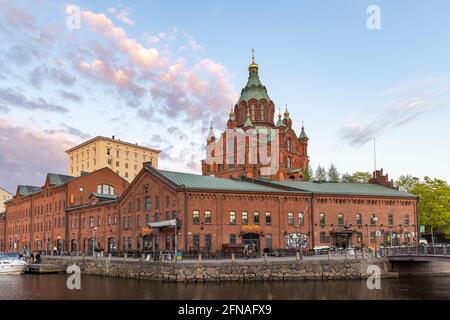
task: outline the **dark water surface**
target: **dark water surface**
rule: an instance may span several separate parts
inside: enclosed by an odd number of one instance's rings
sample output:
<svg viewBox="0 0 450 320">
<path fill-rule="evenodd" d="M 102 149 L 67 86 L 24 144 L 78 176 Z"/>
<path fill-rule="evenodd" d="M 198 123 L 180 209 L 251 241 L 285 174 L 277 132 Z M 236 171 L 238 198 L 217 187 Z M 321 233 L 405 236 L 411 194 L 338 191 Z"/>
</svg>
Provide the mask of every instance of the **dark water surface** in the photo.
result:
<svg viewBox="0 0 450 320">
<path fill-rule="evenodd" d="M 248 283 L 234 282 L 181 284 L 129 279 L 119 279 L 85 275 L 81 277 L 81 290 L 69 290 L 66 285 L 67 275 L 63 274 L 52 274 L 50 275 L 22 275 L 18 276 L 0 275 L 0 299 L 19 299 L 23 300 L 54 299 L 183 299 L 316 299 L 450 299 L 450 276 L 444 276 L 386 279 L 381 279 L 381 290 L 368 290 L 364 280 L 304 281 L 252 282 Z"/>
</svg>

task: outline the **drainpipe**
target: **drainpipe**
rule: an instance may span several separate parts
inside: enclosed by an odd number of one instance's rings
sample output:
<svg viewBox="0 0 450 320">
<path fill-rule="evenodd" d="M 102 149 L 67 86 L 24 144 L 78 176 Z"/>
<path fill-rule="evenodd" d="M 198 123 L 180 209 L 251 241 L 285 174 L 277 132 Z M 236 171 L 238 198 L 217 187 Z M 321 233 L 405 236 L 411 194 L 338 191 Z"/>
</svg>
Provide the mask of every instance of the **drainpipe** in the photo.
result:
<svg viewBox="0 0 450 320">
<path fill-rule="evenodd" d="M 184 230 L 184 242 L 185 242 L 184 246 L 184 250 L 185 254 L 187 253 L 188 243 L 187 225 L 188 223 L 188 215 L 187 210 L 188 212 L 187 205 L 188 205 L 187 194 L 186 190 L 184 190 L 184 226 L 183 224 Z"/>
<path fill-rule="evenodd" d="M 311 240 L 312 250 L 315 246 L 314 228 L 314 194 L 311 194 L 310 200 L 311 200 L 310 210 L 311 212 L 310 221 L 312 222 L 310 223 L 311 229 Z"/>
<path fill-rule="evenodd" d="M 117 244 L 118 248 L 117 252 L 119 253 L 123 253 L 122 251 L 123 247 L 123 243 L 121 243 L 122 235 L 122 225 L 121 227 L 122 219 L 122 212 L 120 204 L 117 205 L 118 211 L 118 215 L 119 219 L 117 227 L 118 227 L 118 239 Z"/>
<path fill-rule="evenodd" d="M 420 241 L 421 236 L 420 229 L 419 209 L 419 204 L 418 206 L 419 198 L 418 196 L 416 199 L 415 205 L 416 221 L 416 232 L 418 236 L 416 245 L 418 245 Z"/>
</svg>

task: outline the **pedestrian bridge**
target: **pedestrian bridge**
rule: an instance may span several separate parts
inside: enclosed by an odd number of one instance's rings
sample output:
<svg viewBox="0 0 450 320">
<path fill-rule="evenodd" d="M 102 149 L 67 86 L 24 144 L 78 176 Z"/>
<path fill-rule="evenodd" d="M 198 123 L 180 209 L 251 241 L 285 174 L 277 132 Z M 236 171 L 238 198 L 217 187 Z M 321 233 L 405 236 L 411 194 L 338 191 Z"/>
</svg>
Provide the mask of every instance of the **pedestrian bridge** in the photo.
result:
<svg viewBox="0 0 450 320">
<path fill-rule="evenodd" d="M 420 246 L 397 247 L 385 248 L 381 249 L 382 254 L 388 258 L 393 272 L 398 272 L 400 276 L 409 275 L 418 275 L 441 274 L 450 274 L 450 246 L 446 245 L 430 246 Z"/>
</svg>

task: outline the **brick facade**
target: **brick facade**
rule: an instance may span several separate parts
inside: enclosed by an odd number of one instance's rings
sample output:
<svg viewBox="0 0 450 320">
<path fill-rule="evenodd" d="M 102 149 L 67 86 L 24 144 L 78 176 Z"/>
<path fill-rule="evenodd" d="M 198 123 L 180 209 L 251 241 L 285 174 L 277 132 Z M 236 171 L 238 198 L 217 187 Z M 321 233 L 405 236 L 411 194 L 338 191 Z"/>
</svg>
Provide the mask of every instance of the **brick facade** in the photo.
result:
<svg viewBox="0 0 450 320">
<path fill-rule="evenodd" d="M 417 241 L 417 199 L 410 196 L 378 196 L 336 195 L 289 191 L 277 187 L 271 192 L 200 190 L 185 188 L 161 177 L 156 169 L 144 168 L 128 187 L 126 182 L 107 168 L 72 180 L 63 185 L 55 187 L 46 184 L 40 192 L 27 197 L 16 197 L 7 204 L 5 246 L 8 251 L 21 251 L 24 247 L 46 251 L 44 239 L 48 239 L 49 251 L 56 245 L 59 250 L 78 251 L 91 253 L 94 247 L 114 254 L 156 249 L 174 250 L 176 241 L 178 250 L 189 251 L 221 251 L 231 244 L 243 244 L 252 241 L 258 244 L 259 249 L 286 249 L 289 245 L 288 241 L 292 235 L 303 235 L 305 249 L 323 246 L 376 246 L 387 242 L 398 244 Z M 175 240 L 175 228 L 145 228 L 148 224 L 177 218 L 178 230 Z M 99 184 L 113 184 L 119 197 L 110 197 L 95 193 Z M 68 204 L 64 210 L 64 200 Z M 29 216 L 31 206 L 33 214 Z M 375 215 L 376 221 L 370 216 Z"/>
<path fill-rule="evenodd" d="M 25 195 L 21 194 L 19 187 L 15 197 L 6 203 L 5 223 L 6 227 L 5 244 L 7 251 L 21 251 L 25 249 L 51 251 L 56 247 L 58 251 L 66 250 L 69 229 L 65 210 L 71 207 L 87 203 L 89 199 L 89 194 L 98 192 L 98 185 L 114 185 L 116 194 L 121 194 L 129 183 L 107 168 L 104 168 L 57 185 L 51 184 L 48 174 L 45 184 L 39 191 Z"/>
</svg>

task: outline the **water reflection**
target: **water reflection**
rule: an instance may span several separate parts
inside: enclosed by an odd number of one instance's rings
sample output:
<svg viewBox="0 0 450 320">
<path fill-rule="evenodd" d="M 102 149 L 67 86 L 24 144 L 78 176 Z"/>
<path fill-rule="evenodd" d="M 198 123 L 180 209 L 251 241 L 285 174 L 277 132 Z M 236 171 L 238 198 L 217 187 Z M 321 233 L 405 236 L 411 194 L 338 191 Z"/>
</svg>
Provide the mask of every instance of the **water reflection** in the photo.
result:
<svg viewBox="0 0 450 320">
<path fill-rule="evenodd" d="M 94 276 L 82 276 L 81 290 L 68 290 L 66 286 L 66 275 L 40 275 L 0 276 L 0 299 L 127 299 L 264 299 L 361 299 L 450 299 L 450 277 L 425 277 L 390 279 L 382 279 L 381 290 L 368 290 L 365 281 L 359 280 L 314 281 L 264 282 L 238 283 L 229 282 L 225 283 L 183 284 L 98 277 Z"/>
</svg>

